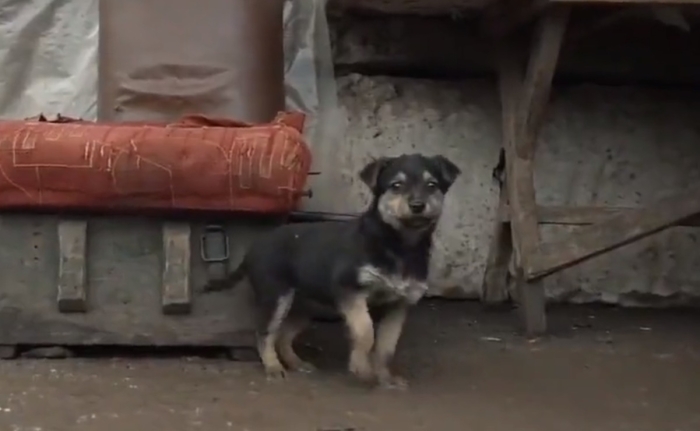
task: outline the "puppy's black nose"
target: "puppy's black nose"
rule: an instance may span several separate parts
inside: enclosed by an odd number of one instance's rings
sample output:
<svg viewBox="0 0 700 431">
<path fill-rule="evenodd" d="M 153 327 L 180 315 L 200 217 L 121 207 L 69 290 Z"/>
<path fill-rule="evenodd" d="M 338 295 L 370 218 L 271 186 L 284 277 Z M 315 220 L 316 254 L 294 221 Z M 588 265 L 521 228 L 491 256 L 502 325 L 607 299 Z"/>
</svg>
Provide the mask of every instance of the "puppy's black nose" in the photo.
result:
<svg viewBox="0 0 700 431">
<path fill-rule="evenodd" d="M 419 201 L 414 201 L 409 203 L 409 207 L 412 213 L 414 214 L 418 214 L 422 213 L 425 209 L 427 205 L 423 202 Z"/>
</svg>

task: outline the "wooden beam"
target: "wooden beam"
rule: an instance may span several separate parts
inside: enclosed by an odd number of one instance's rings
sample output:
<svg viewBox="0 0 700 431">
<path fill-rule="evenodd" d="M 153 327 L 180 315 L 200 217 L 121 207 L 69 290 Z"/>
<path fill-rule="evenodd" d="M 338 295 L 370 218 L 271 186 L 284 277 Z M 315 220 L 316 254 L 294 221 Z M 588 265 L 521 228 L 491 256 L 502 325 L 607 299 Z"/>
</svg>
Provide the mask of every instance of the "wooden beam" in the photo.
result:
<svg viewBox="0 0 700 431">
<path fill-rule="evenodd" d="M 508 203 L 509 195 L 509 180 L 514 176 L 513 171 L 519 168 L 512 163 L 511 158 L 502 154 L 514 154 L 517 143 L 517 113 L 518 99 L 522 86 L 522 74 L 519 62 L 520 57 L 515 42 L 512 38 L 507 38 L 499 42 L 496 52 L 498 65 L 499 91 L 501 104 L 502 138 L 504 151 L 499 158 L 499 165 L 504 161 L 505 167 L 499 167 L 505 170 L 505 182 L 500 184 L 499 200 L 493 235 L 489 248 L 481 293 L 482 301 L 488 304 L 498 303 L 507 300 L 509 296 L 508 283 L 508 266 L 515 250 L 521 250 L 519 231 L 512 231 L 510 214 L 506 217 L 502 217 L 503 211 L 511 211 Z"/>
<path fill-rule="evenodd" d="M 524 248 L 523 242 L 538 242 L 537 234 L 529 230 L 524 232 L 522 219 L 517 216 L 523 206 L 523 196 L 528 194 L 528 190 L 523 190 L 526 186 L 519 180 L 523 177 L 527 178 L 527 169 L 526 162 L 517 157 L 518 121 L 517 115 L 518 109 L 518 96 L 521 92 L 522 82 L 520 67 L 517 62 L 517 54 L 512 46 L 501 45 L 498 52 L 499 68 L 499 86 L 502 116 L 502 133 L 503 145 L 506 155 L 506 177 L 505 188 L 509 202 L 509 219 L 513 225 L 513 240 L 514 250 L 518 256 L 516 260 L 520 261 L 520 253 Z"/>
<path fill-rule="evenodd" d="M 86 268 L 87 220 L 60 220 L 57 227 L 59 244 L 59 270 L 57 294 L 57 306 L 59 311 L 63 313 L 81 313 L 87 311 L 87 272 Z"/>
<path fill-rule="evenodd" d="M 162 278 L 161 305 L 163 313 L 167 315 L 179 314 L 177 315 L 188 314 L 191 310 L 192 302 L 190 282 L 191 266 L 191 228 L 189 223 L 171 222 L 165 222 L 162 229 L 164 258 Z"/>
<path fill-rule="evenodd" d="M 533 47 L 525 79 L 521 78 L 513 43 L 508 47 L 502 46 L 499 52 L 499 83 L 503 116 L 503 137 L 506 156 L 506 178 L 513 228 L 513 241 L 518 261 L 521 265 L 527 258 L 527 251 L 539 243 L 539 236 L 533 174 L 533 161 L 537 135 L 540 129 L 547 102 L 568 16 L 568 8 L 557 8 L 551 10 L 543 17 L 534 37 Z"/>
<path fill-rule="evenodd" d="M 484 11 L 481 26 L 481 32 L 488 37 L 501 38 L 506 36 L 514 31 L 519 27 L 534 19 L 540 13 L 550 4 L 550 0 L 502 0 L 491 3 Z"/>
<path fill-rule="evenodd" d="M 570 7 L 551 7 L 542 17 L 535 31 L 532 49 L 523 88 L 523 94 L 520 101 L 518 117 L 524 119 L 519 125 L 522 136 L 517 147 L 518 155 L 522 157 L 530 153 L 534 153 L 535 143 L 540 131 L 550 96 L 552 81 L 555 72 L 569 19 Z"/>
<path fill-rule="evenodd" d="M 478 11 L 496 0 L 413 0 L 409 1 L 403 0 L 329 0 L 327 6 L 329 13 L 336 14 L 346 11 L 353 11 L 378 14 L 392 14 L 415 15 L 431 16 L 440 15 L 459 15 L 465 12 Z"/>
<path fill-rule="evenodd" d="M 511 226 L 509 220 L 504 220 L 498 215 L 494 224 L 494 231 L 489 248 L 481 291 L 481 301 L 487 304 L 496 304 L 508 301 L 510 294 L 508 287 L 509 271 L 509 265 L 513 250 Z M 507 191 L 505 185 L 500 190 L 498 214 L 508 211 L 507 200 Z"/>
<path fill-rule="evenodd" d="M 540 242 L 533 174 L 535 147 L 537 136 L 541 127 L 551 88 L 552 81 L 569 16 L 569 8 L 549 8 L 536 27 L 525 79 L 520 78 L 520 72 L 517 60 L 517 50 L 515 42 L 503 43 L 499 50 L 499 84 L 503 117 L 503 137 L 506 156 L 506 185 L 510 210 L 513 248 L 515 252 L 517 293 L 526 333 L 532 336 L 546 331 L 546 320 L 544 287 L 541 282 L 526 283 L 522 268 L 529 268 L 529 254 Z"/>
<path fill-rule="evenodd" d="M 535 210 L 535 195 L 533 177 L 533 162 L 534 150 L 518 155 L 518 147 L 523 138 L 520 126 L 524 119 L 518 118 L 519 106 L 527 101 L 517 98 L 524 93 L 521 75 L 514 42 L 509 49 L 505 48 L 499 54 L 499 72 L 501 101 L 503 120 L 503 137 L 506 156 L 506 188 L 510 209 L 510 227 L 512 239 L 511 245 L 512 251 L 511 256 L 515 259 L 517 275 L 515 279 L 517 300 L 525 333 L 532 336 L 546 332 L 546 301 L 542 282 L 527 286 L 522 275 L 522 266 L 529 252 L 540 240 Z M 506 277 L 499 288 L 508 289 Z"/>
<path fill-rule="evenodd" d="M 700 213 L 700 186 L 696 186 L 686 191 L 661 199 L 642 208 L 622 212 L 608 216 L 603 221 L 580 229 L 556 241 L 540 244 L 533 250 L 525 270 L 526 279 L 534 280 L 572 266 L 658 232 Z"/>
<path fill-rule="evenodd" d="M 583 206 L 579 207 L 567 206 L 538 206 L 537 211 L 538 224 L 543 225 L 564 225 L 581 226 L 590 225 L 602 222 L 613 215 L 637 210 L 637 208 L 629 207 L 605 207 Z M 680 222 L 677 226 L 694 227 L 700 227 L 700 217 L 691 217 Z M 499 211 L 500 223 L 508 223 L 510 219 L 508 207 L 507 206 Z"/>
</svg>

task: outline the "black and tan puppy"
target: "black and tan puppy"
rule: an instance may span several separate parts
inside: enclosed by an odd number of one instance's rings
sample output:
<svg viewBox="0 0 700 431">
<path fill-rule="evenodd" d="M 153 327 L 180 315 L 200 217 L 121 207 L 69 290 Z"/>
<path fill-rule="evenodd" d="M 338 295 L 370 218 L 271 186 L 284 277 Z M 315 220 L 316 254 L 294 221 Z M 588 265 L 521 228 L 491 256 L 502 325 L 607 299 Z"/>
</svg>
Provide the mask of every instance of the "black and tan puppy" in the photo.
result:
<svg viewBox="0 0 700 431">
<path fill-rule="evenodd" d="M 294 224 L 282 226 L 264 235 L 252 245 L 239 268 L 230 275 L 227 285 L 233 285 L 244 277 L 248 278 L 253 289 L 259 316 L 258 350 L 266 372 L 271 377 L 283 377 L 286 370 L 311 371 L 314 367 L 298 358 L 292 346 L 293 340 L 315 317 L 334 312 L 342 318 L 347 326 L 351 342 L 349 370 L 362 380 L 378 382 L 383 385 L 405 385 L 405 381 L 390 372 L 389 366 L 402 330 L 408 307 L 418 302 L 427 290 L 427 278 L 432 236 L 442 211 L 444 196 L 460 173 L 459 168 L 443 156 L 428 157 L 417 154 L 375 160 L 362 169 L 360 177 L 372 190 L 373 198 L 369 208 L 355 221 Z M 206 290 L 220 290 L 213 286 Z"/>
</svg>

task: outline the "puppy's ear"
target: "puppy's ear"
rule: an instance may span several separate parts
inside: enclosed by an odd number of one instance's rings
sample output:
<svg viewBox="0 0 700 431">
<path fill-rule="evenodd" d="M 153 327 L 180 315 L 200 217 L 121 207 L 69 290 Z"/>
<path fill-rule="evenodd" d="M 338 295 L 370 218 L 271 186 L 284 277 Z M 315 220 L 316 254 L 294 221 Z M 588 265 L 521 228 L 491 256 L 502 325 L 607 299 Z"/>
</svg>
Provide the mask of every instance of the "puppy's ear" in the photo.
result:
<svg viewBox="0 0 700 431">
<path fill-rule="evenodd" d="M 391 159 L 386 157 L 382 157 L 373 160 L 364 167 L 359 173 L 360 178 L 370 189 L 374 189 L 377 185 L 377 181 L 381 172 L 388 164 Z"/>
<path fill-rule="evenodd" d="M 457 177 L 461 174 L 461 170 L 452 162 L 444 156 L 439 155 L 432 157 L 432 159 L 439 169 L 442 180 L 447 184 L 448 188 L 454 183 Z"/>
</svg>

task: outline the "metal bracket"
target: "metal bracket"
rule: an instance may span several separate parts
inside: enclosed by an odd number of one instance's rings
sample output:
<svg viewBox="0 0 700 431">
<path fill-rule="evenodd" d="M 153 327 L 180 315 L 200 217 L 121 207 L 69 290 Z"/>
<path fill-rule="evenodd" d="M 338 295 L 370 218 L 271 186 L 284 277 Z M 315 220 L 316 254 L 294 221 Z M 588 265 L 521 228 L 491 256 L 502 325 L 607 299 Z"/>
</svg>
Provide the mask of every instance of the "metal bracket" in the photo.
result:
<svg viewBox="0 0 700 431">
<path fill-rule="evenodd" d="M 204 227 L 204 232 L 201 237 L 201 241 L 200 251 L 202 260 L 208 263 L 223 262 L 229 260 L 229 240 L 225 229 L 219 225 L 208 225 Z"/>
<path fill-rule="evenodd" d="M 228 236 L 224 227 L 220 225 L 212 225 L 205 226 L 203 233 L 201 237 L 200 252 L 202 260 L 206 263 L 207 277 L 210 282 L 220 281 L 225 279 L 228 271 L 229 249 L 229 241 Z"/>
</svg>

